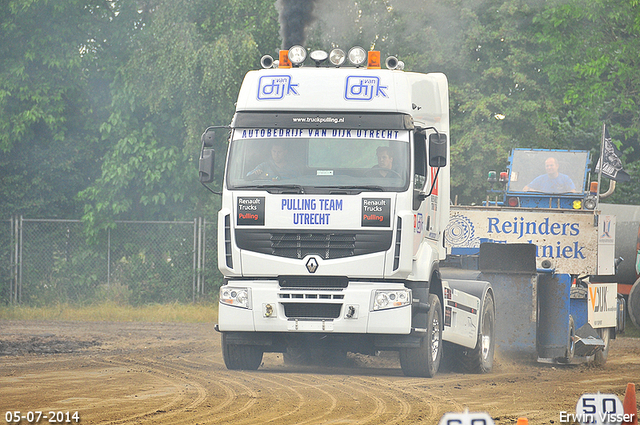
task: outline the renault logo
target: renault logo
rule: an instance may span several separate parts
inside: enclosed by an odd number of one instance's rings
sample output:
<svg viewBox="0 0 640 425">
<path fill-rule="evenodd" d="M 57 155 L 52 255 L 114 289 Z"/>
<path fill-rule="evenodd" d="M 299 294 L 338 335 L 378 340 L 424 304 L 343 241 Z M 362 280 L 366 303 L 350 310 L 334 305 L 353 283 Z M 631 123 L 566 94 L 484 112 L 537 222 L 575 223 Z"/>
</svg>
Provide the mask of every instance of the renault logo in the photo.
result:
<svg viewBox="0 0 640 425">
<path fill-rule="evenodd" d="M 307 270 L 308 268 L 309 273 L 315 273 L 318 267 L 318 263 L 316 259 L 313 257 L 312 257 L 307 261 L 306 266 Z"/>
</svg>

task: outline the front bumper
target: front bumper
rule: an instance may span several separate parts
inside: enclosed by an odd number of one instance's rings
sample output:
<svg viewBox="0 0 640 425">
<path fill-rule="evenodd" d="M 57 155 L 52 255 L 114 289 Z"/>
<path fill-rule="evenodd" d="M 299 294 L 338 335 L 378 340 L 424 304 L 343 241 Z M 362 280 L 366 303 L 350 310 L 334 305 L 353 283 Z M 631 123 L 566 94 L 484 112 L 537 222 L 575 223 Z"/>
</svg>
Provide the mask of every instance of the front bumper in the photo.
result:
<svg viewBox="0 0 640 425">
<path fill-rule="evenodd" d="M 346 288 L 281 288 L 277 280 L 232 280 L 227 283 L 229 287 L 249 288 L 248 308 L 239 307 L 220 303 L 219 310 L 218 328 L 222 332 L 270 332 L 309 333 L 380 334 L 397 334 L 406 335 L 411 332 L 411 304 L 373 311 L 375 290 L 405 290 L 404 284 L 398 283 L 379 283 L 351 281 Z"/>
</svg>

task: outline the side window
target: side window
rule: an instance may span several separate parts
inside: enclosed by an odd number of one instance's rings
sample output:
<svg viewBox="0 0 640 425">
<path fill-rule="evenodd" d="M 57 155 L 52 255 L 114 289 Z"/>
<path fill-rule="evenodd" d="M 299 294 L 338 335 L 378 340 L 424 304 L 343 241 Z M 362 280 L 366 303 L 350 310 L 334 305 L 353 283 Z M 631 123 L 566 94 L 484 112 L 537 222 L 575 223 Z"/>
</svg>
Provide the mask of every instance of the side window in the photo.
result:
<svg viewBox="0 0 640 425">
<path fill-rule="evenodd" d="M 414 189 L 420 190 L 423 189 L 426 181 L 427 169 L 426 133 L 422 132 L 414 132 L 414 171 Z"/>
</svg>

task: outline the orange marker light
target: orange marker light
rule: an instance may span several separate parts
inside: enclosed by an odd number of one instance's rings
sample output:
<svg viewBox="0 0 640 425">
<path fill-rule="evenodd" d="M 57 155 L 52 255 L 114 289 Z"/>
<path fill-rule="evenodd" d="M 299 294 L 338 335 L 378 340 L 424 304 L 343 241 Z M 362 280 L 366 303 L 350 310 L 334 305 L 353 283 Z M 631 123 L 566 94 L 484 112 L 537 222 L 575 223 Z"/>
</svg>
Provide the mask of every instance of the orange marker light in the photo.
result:
<svg viewBox="0 0 640 425">
<path fill-rule="evenodd" d="M 279 53 L 279 68 L 292 68 L 292 64 L 288 56 L 288 50 L 280 50 Z"/>
<path fill-rule="evenodd" d="M 599 193 L 598 192 L 598 183 L 594 181 L 590 183 L 590 193 L 595 194 Z"/>
<path fill-rule="evenodd" d="M 367 68 L 370 69 L 381 69 L 381 66 L 380 51 L 369 51 L 368 54 L 368 63 Z"/>
</svg>

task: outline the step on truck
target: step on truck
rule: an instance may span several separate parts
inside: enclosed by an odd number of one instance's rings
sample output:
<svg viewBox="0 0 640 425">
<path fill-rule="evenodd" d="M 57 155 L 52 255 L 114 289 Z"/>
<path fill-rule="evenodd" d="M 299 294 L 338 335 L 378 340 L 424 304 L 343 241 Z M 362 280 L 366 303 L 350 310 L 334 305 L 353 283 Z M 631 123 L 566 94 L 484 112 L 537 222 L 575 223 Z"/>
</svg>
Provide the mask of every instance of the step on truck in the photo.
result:
<svg viewBox="0 0 640 425">
<path fill-rule="evenodd" d="M 285 362 L 297 363 L 318 360 L 328 365 L 341 363 L 349 353 L 375 354 L 382 351 L 397 351 L 404 375 L 431 377 L 438 371 L 444 354 L 447 361 L 453 357 L 444 350 L 454 350 L 463 365 L 471 371 L 486 372 L 493 368 L 495 307 L 492 285 L 485 281 L 448 278 L 440 273 L 439 263 L 447 257 L 442 236 L 449 219 L 450 190 L 448 81 L 444 74 L 404 72 L 402 63 L 390 56 L 381 68 L 380 54 L 355 47 L 347 53 L 341 50 L 308 52 L 296 45 L 273 60 L 269 55 L 262 58 L 263 69 L 247 72 L 240 89 L 235 114 L 228 129 L 228 145 L 218 220 L 218 266 L 225 279 L 219 294 L 219 315 L 216 330 L 221 333 L 223 357 L 227 368 L 250 370 L 260 367 L 265 352 L 283 352 Z M 219 127 L 211 127 L 203 133 L 199 180 L 204 184 L 213 182 L 214 142 Z"/>
</svg>

